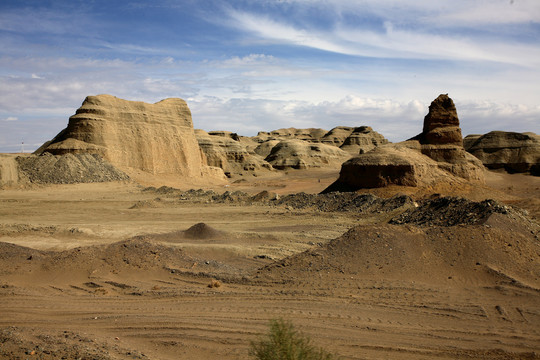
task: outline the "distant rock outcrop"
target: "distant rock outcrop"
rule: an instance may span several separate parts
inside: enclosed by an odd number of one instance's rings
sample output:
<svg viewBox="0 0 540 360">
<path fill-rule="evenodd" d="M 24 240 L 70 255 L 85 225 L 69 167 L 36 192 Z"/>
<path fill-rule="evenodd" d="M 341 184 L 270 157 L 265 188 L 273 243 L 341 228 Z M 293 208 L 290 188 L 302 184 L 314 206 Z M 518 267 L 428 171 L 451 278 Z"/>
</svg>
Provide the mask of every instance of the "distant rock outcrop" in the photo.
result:
<svg viewBox="0 0 540 360">
<path fill-rule="evenodd" d="M 344 126 L 337 126 L 332 129 L 325 134 L 321 139 L 322 144 L 330 145 L 338 147 L 342 146 L 345 141 L 352 133 L 355 129 L 354 127 Z"/>
<path fill-rule="evenodd" d="M 70 119 L 67 128 L 62 131 L 49 143 L 39 149 L 39 153 L 50 153 L 54 155 L 73 154 L 96 154 L 123 171 L 140 170 L 152 174 L 170 174 L 193 178 L 198 178 L 210 172 L 203 162 L 193 127 L 190 110 L 184 100 L 176 98 L 166 99 L 154 104 L 125 100 L 109 95 L 87 96 L 82 105 Z"/>
<path fill-rule="evenodd" d="M 351 155 L 336 147 L 319 143 L 311 143 L 300 140 L 284 140 L 275 145 L 265 160 L 269 162 L 274 168 L 282 170 L 287 169 L 302 169 L 335 165 L 338 165 L 351 156 Z"/>
<path fill-rule="evenodd" d="M 241 136 L 228 131 L 210 131 L 196 130 L 196 135 L 202 151 L 206 157 L 208 165 L 222 168 L 229 177 L 236 175 L 243 175 L 248 172 L 255 173 L 259 170 L 268 169 L 272 170 L 305 169 L 315 167 L 337 166 L 353 154 L 369 151 L 377 146 L 388 142 L 384 137 L 368 126 L 354 127 L 338 126 L 329 131 L 317 128 L 299 129 L 294 128 L 280 129 L 269 132 L 260 132 L 254 137 Z M 343 146 L 346 152 L 338 148 Z"/>
<path fill-rule="evenodd" d="M 247 150 L 245 145 L 242 144 L 239 137 L 224 136 L 219 133 L 215 136 L 210 134 L 216 134 L 216 132 L 207 133 L 197 129 L 196 136 L 199 145 L 209 166 L 221 168 L 229 178 L 234 175 L 242 175 L 247 172 L 253 173 L 262 170 L 272 170 L 272 166 L 267 162 L 261 156 Z M 235 137 L 239 140 L 234 140 Z"/>
<path fill-rule="evenodd" d="M 303 129 L 291 128 L 282 129 L 274 130 L 270 132 L 259 132 L 255 139 L 261 142 L 269 140 L 279 140 L 292 139 L 301 140 L 309 142 L 320 142 L 321 138 L 328 132 L 326 130 L 318 128 L 311 128 Z"/>
<path fill-rule="evenodd" d="M 463 147 L 457 114 L 453 101 L 446 95 L 441 95 L 430 105 L 428 114 L 424 120 L 424 128 L 422 133 L 410 140 L 396 144 L 390 144 L 378 146 L 373 150 L 349 160 L 342 165 L 339 179 L 325 191 L 344 190 L 350 191 L 362 188 L 381 187 L 391 185 L 418 186 L 432 184 L 439 181 L 448 181 L 457 179 L 484 182 L 484 168 L 480 161 L 466 152 Z"/>
<path fill-rule="evenodd" d="M 465 149 L 470 153 L 482 161 L 485 166 L 490 169 L 504 169 L 509 172 L 514 173 L 518 173 L 529 172 L 534 175 L 540 176 L 540 136 L 533 133 L 523 133 L 499 131 L 493 131 L 483 135 L 469 135 L 464 140 Z"/>
<path fill-rule="evenodd" d="M 350 134 L 344 141 L 340 146 L 341 149 L 348 152 L 352 154 L 362 154 L 374 149 L 376 147 L 380 145 L 387 144 L 388 140 L 383 136 L 368 126 L 361 126 L 354 129 Z"/>
<path fill-rule="evenodd" d="M 376 132 L 369 126 L 352 127 L 346 126 L 338 126 L 328 131 L 318 128 L 298 129 L 294 128 L 280 129 L 269 132 L 259 132 L 257 136 L 250 138 L 256 142 L 262 144 L 268 141 L 295 140 L 300 140 L 311 143 L 320 143 L 336 147 L 340 147 L 344 150 L 350 153 L 355 154 L 368 151 L 379 145 L 384 144 L 389 142 L 382 135 Z"/>
</svg>

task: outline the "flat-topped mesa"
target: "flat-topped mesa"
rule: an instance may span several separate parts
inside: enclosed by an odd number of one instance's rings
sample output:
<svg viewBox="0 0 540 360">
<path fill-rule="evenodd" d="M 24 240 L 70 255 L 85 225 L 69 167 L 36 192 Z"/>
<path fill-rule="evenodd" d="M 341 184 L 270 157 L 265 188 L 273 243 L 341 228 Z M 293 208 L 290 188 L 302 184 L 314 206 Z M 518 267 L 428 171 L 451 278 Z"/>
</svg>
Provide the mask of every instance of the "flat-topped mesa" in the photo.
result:
<svg viewBox="0 0 540 360">
<path fill-rule="evenodd" d="M 412 139 L 417 140 L 422 144 L 439 145 L 454 145 L 463 146 L 463 140 L 456 108 L 452 99 L 446 94 L 441 94 L 430 104 L 428 113 L 424 119 L 423 132 Z"/>
<path fill-rule="evenodd" d="M 195 135 L 190 111 L 185 101 L 178 98 L 165 99 L 154 104 L 125 100 L 109 95 L 87 96 L 82 105 L 70 119 L 67 127 L 50 142 L 39 149 L 40 154 L 46 152 L 56 155 L 71 153 L 86 153 L 97 154 L 119 168 L 140 170 L 154 174 L 176 174 L 188 177 L 201 177 L 205 167 Z"/>
</svg>

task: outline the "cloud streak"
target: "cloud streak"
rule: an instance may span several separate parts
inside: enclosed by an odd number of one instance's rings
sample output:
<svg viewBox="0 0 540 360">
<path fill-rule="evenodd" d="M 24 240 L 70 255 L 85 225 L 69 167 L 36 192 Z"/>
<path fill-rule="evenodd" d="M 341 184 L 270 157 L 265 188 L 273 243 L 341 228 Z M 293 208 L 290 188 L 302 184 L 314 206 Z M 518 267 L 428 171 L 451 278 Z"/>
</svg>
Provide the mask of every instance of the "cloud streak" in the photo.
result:
<svg viewBox="0 0 540 360">
<path fill-rule="evenodd" d="M 290 23 L 277 21 L 262 14 L 231 10 L 229 14 L 231 18 L 231 25 L 239 28 L 263 41 L 268 41 L 278 44 L 286 44 L 305 47 L 347 55 L 382 58 L 439 60 L 482 61 L 490 61 L 522 66 L 533 67 L 540 65 L 540 49 L 536 43 L 530 44 L 526 43 L 516 44 L 504 42 L 484 36 L 480 36 L 473 38 L 460 34 L 456 36 L 425 33 L 421 31 L 413 31 L 400 28 L 399 23 L 394 24 L 390 19 L 383 22 L 384 31 L 378 31 L 336 22 L 331 29 L 303 28 Z"/>
</svg>

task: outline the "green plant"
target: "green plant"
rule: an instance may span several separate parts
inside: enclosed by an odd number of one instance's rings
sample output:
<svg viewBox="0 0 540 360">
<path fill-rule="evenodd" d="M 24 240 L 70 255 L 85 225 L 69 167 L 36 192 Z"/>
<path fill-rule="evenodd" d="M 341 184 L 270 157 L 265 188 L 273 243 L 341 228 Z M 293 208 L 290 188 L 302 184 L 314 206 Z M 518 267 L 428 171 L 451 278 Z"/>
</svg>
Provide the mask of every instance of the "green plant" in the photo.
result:
<svg viewBox="0 0 540 360">
<path fill-rule="evenodd" d="M 267 337 L 261 338 L 257 341 L 251 342 L 250 355 L 259 360 L 332 360 L 337 358 L 323 349 L 315 346 L 311 344 L 311 339 L 303 334 L 295 330 L 291 322 L 280 319 L 275 319 L 270 321 L 270 329 Z"/>
</svg>

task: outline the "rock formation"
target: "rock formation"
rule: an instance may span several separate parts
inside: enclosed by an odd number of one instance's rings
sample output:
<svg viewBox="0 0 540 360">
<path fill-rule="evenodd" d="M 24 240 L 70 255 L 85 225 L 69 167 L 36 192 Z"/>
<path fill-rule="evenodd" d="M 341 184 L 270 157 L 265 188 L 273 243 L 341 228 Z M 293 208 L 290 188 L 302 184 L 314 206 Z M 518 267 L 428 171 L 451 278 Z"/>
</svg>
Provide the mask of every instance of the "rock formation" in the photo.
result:
<svg viewBox="0 0 540 360">
<path fill-rule="evenodd" d="M 123 171 L 140 170 L 152 174 L 170 174 L 193 178 L 198 178 L 210 172 L 203 162 L 193 127 L 190 110 L 184 100 L 176 98 L 166 99 L 154 104 L 125 100 L 109 95 L 87 96 L 82 105 L 70 119 L 67 128 L 62 131 L 49 143 L 39 149 L 39 153 L 50 153 L 54 155 L 70 154 L 96 154 Z"/>
<path fill-rule="evenodd" d="M 327 145 L 331 145 L 333 146 L 340 147 L 351 134 L 355 128 L 346 126 L 337 126 L 332 129 L 328 132 L 321 138 L 321 142 Z"/>
<path fill-rule="evenodd" d="M 257 136 L 251 137 L 240 136 L 228 131 L 210 131 L 196 130 L 196 135 L 202 151 L 207 159 L 208 165 L 222 168 L 229 177 L 236 175 L 243 175 L 247 172 L 255 172 L 266 169 L 286 170 L 291 169 L 304 169 L 314 167 L 334 166 L 341 163 L 353 154 L 368 151 L 379 145 L 388 142 L 384 137 L 366 126 L 354 128 L 355 127 L 338 126 L 329 131 L 317 128 L 301 129 L 292 128 L 275 130 L 270 132 L 259 132 Z M 345 143 L 346 152 L 338 149 Z"/>
<path fill-rule="evenodd" d="M 418 186 L 432 184 L 440 181 L 463 180 L 484 182 L 484 168 L 480 161 L 466 152 L 463 147 L 457 114 L 453 101 L 446 95 L 441 95 L 429 106 L 429 114 L 425 117 L 423 132 L 412 139 L 401 143 L 381 145 L 366 153 L 350 159 L 342 165 L 339 179 L 324 191 L 345 190 L 355 190 L 361 188 L 383 187 L 391 184 L 409 186 Z"/>
<path fill-rule="evenodd" d="M 361 126 L 354 129 L 350 134 L 343 142 L 340 146 L 341 149 L 348 152 L 352 154 L 362 154 L 374 149 L 376 147 L 380 145 L 387 144 L 388 140 L 383 136 L 377 132 L 373 131 L 372 127 L 366 126 Z"/>
<path fill-rule="evenodd" d="M 534 175 L 540 176 L 540 136 L 533 133 L 522 133 L 498 131 L 493 131 L 483 135 L 469 135 L 464 140 L 465 149 L 470 153 L 482 161 L 487 168 L 494 169 L 504 169 L 509 172 L 529 172 Z"/>
<path fill-rule="evenodd" d="M 423 155 L 416 150 L 403 146 L 385 146 L 360 156 L 354 157 L 343 163 L 337 183 L 332 185 L 331 190 L 352 191 L 362 188 L 369 188 L 384 187 L 389 185 L 418 186 L 423 183 L 428 183 L 438 176 L 443 178 L 446 174 L 438 168 L 437 162 Z"/>
<path fill-rule="evenodd" d="M 217 130 L 219 131 L 210 131 L 209 130 L 208 135 L 215 136 L 217 136 L 229 138 L 236 141 L 240 141 L 240 136 L 236 133 L 235 133 L 228 131 L 223 131 Z"/>
<path fill-rule="evenodd" d="M 369 126 L 352 127 L 346 126 L 338 126 L 328 131 L 318 128 L 298 129 L 294 128 L 280 129 L 269 132 L 259 132 L 257 136 L 250 139 L 260 144 L 268 141 L 285 140 L 300 140 L 312 143 L 320 143 L 337 147 L 344 146 L 343 150 L 356 154 L 360 151 L 368 151 L 377 146 L 388 142 L 382 135 L 376 132 Z"/>
<path fill-rule="evenodd" d="M 339 164 L 346 160 L 350 155 L 337 147 L 318 143 L 311 143 L 300 140 L 283 140 L 274 146 L 265 160 L 269 162 L 274 168 L 282 170 L 287 169 L 304 169 L 314 167 L 318 167 L 329 166 Z"/>
<path fill-rule="evenodd" d="M 429 107 L 429 111 L 424 120 L 423 132 L 414 138 L 422 144 L 443 145 L 454 145 L 463 146 L 463 141 L 456 108 L 451 98 L 449 98 L 447 94 L 441 94 L 433 101 Z"/>
<path fill-rule="evenodd" d="M 197 129 L 196 136 L 199 145 L 209 166 L 222 168 L 226 176 L 231 177 L 234 175 L 243 175 L 247 172 L 253 173 L 262 170 L 272 170 L 272 166 L 259 155 L 253 152 L 249 152 L 241 142 L 239 137 L 235 137 L 239 140 L 234 140 L 234 137 L 227 136 L 223 136 L 219 133 L 216 135 L 211 135 L 217 132 L 207 133 Z"/>
<path fill-rule="evenodd" d="M 260 142 L 271 140 L 275 140 L 294 139 L 301 140 L 309 142 L 320 142 L 321 138 L 328 132 L 326 130 L 318 128 L 299 129 L 293 128 L 289 128 L 285 129 L 280 129 L 269 132 L 259 132 L 255 138 Z"/>
<path fill-rule="evenodd" d="M 258 145 L 254 150 L 254 152 L 264 158 L 266 158 L 271 152 L 274 147 L 275 146 L 281 141 L 279 140 L 267 140 Z"/>
</svg>

